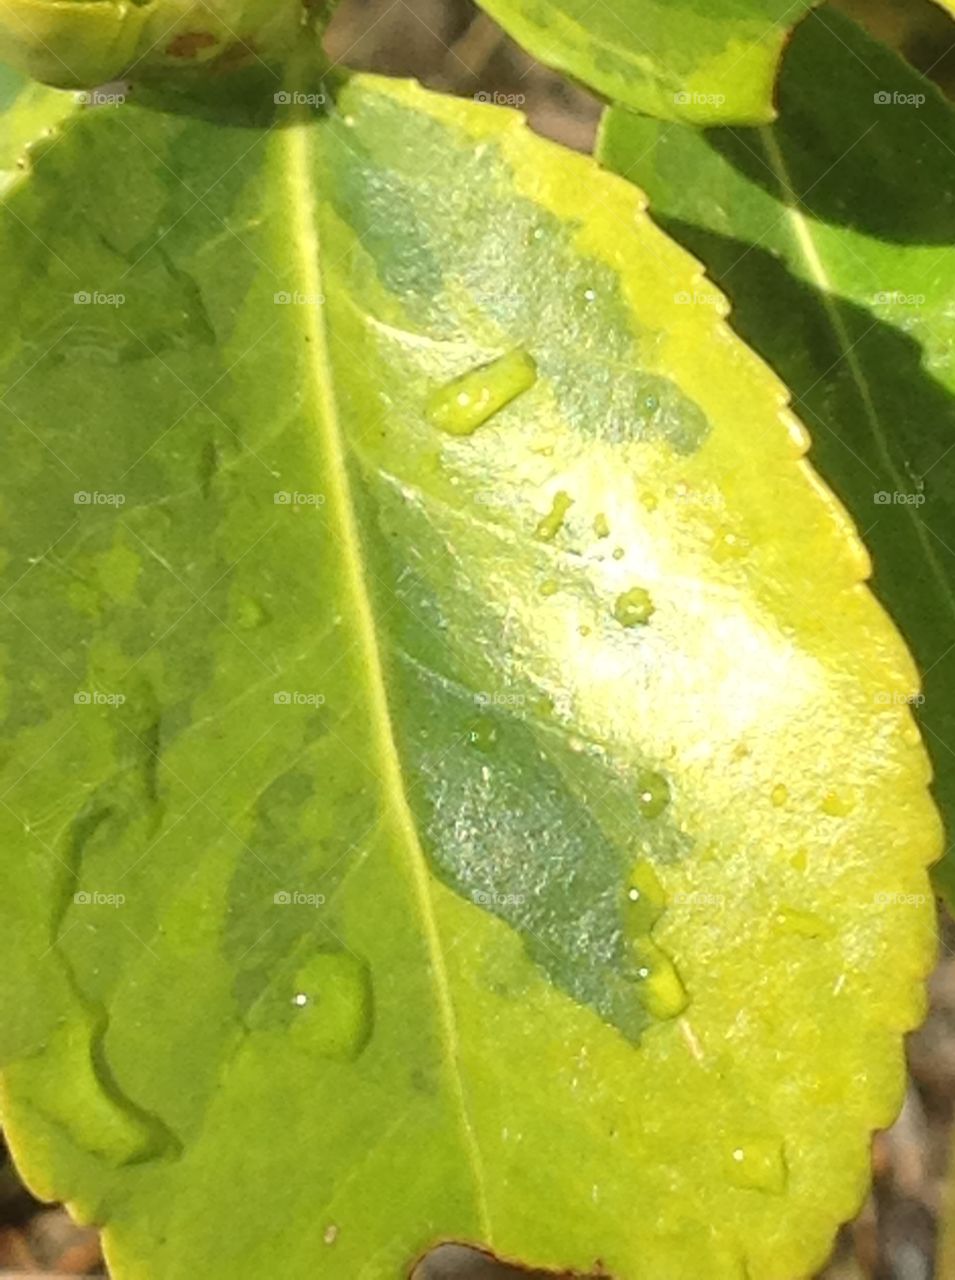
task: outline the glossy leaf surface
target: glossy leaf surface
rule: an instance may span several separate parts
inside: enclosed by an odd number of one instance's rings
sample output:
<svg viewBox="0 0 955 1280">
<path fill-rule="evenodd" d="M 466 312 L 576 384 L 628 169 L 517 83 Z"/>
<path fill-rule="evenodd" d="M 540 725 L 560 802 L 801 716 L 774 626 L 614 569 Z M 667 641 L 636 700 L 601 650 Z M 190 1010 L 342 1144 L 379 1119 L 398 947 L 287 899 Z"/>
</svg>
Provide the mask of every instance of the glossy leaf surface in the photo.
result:
<svg viewBox="0 0 955 1280">
<path fill-rule="evenodd" d="M 955 409 L 955 312 L 951 303 L 955 258 L 955 113 L 935 87 L 848 21 L 829 11 L 810 17 L 793 39 L 781 79 L 781 118 L 771 129 L 699 132 L 611 111 L 603 127 L 603 160 L 648 191 L 656 215 L 700 259 L 734 302 L 733 325 L 783 376 L 814 436 L 813 460 L 851 510 L 875 555 L 875 585 L 914 647 L 925 681 L 918 709 L 935 766 L 939 799 L 950 828 L 955 817 Z M 938 867 L 938 881 L 951 898 L 955 885 L 951 855 Z M 705 287 L 691 303 L 713 305 Z"/>
<path fill-rule="evenodd" d="M 653 116 L 702 124 L 722 122 L 750 123 L 773 119 L 773 94 L 778 62 L 790 31 L 815 0 L 715 0 L 714 4 L 691 0 L 499 0 L 480 0 L 482 5 L 522 46 L 546 64 L 572 75 L 603 96 Z"/>
<path fill-rule="evenodd" d="M 650 223 L 630 185 L 530 134 L 515 114 L 433 96 L 411 85 L 356 76 L 324 116 L 304 96 L 268 128 L 123 106 L 79 113 L 62 124 L 7 190 L 0 245 L 15 305 L 2 334 L 5 580 L 0 980 L 5 1126 L 32 1185 L 102 1224 L 116 1276 L 395 1280 L 441 1239 L 470 1241 L 532 1266 L 674 1280 L 781 1280 L 808 1272 L 863 1194 L 871 1126 L 887 1123 L 900 1096 L 902 1032 L 918 1019 L 934 930 L 924 868 L 939 846 L 924 757 L 905 702 L 916 676 L 900 640 L 862 581 L 869 563 L 844 514 L 801 459 L 807 437 L 786 412 L 784 390 L 711 309 L 681 305 L 680 293 L 703 288 L 695 264 Z"/>
</svg>

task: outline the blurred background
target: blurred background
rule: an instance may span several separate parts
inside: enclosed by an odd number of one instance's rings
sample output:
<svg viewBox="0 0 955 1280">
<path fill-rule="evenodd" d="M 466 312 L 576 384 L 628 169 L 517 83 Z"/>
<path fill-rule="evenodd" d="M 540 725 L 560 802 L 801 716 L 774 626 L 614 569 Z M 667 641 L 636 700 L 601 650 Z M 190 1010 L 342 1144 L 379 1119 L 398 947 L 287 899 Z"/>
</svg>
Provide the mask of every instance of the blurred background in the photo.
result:
<svg viewBox="0 0 955 1280">
<path fill-rule="evenodd" d="M 955 923 L 940 913 L 938 964 L 930 984 L 928 1019 L 907 1043 L 910 1077 L 903 1113 L 892 1129 L 874 1136 L 872 1192 L 857 1219 L 840 1232 L 831 1259 L 817 1280 L 955 1280 L 955 1162 L 949 1178 L 955 1096 Z M 326 41 L 333 60 L 347 66 L 418 79 L 430 87 L 467 97 L 499 100 L 521 108 L 537 132 L 583 152 L 591 150 L 601 107 L 593 96 L 529 58 L 470 0 L 342 0 Z M 105 1275 L 97 1232 L 75 1226 L 63 1209 L 40 1204 L 25 1190 L 0 1143 L 0 1280 L 52 1280 L 56 1277 Z M 951 97 L 955 97 L 955 21 L 931 0 L 829 0 L 899 51 Z M 467 1250 L 447 1246 L 437 1250 L 415 1271 L 414 1280 L 536 1280 L 529 1273 L 498 1265 Z"/>
</svg>

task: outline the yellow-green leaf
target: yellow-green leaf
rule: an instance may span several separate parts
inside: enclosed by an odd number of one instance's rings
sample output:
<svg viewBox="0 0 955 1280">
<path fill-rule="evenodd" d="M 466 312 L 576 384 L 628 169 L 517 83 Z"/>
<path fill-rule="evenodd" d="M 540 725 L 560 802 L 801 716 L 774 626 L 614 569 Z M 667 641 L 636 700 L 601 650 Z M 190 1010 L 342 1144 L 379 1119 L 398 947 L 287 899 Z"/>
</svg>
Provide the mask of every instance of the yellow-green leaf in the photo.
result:
<svg viewBox="0 0 955 1280">
<path fill-rule="evenodd" d="M 680 293 L 708 288 L 693 261 L 652 224 L 630 184 L 531 134 L 515 114 L 431 95 L 413 85 L 356 76 L 321 115 L 321 85 L 290 81 L 294 102 L 271 129 L 124 106 L 72 115 L 6 194 L 0 253 L 14 305 L 0 333 L 1 416 L 12 460 L 0 477 L 4 545 L 0 989 L 4 1124 L 32 1186 L 101 1224 L 118 1280 L 398 1279 L 437 1241 L 466 1240 L 528 1265 L 639 1280 L 790 1280 L 811 1270 L 865 1188 L 870 1130 L 889 1121 L 900 1096 L 902 1033 L 918 1019 L 934 933 L 925 867 L 940 845 L 925 759 L 905 701 L 917 678 L 901 641 L 864 584 L 869 562 L 844 513 L 802 459 L 808 439 L 786 409 L 784 389 L 711 308 L 681 306 Z"/>
</svg>

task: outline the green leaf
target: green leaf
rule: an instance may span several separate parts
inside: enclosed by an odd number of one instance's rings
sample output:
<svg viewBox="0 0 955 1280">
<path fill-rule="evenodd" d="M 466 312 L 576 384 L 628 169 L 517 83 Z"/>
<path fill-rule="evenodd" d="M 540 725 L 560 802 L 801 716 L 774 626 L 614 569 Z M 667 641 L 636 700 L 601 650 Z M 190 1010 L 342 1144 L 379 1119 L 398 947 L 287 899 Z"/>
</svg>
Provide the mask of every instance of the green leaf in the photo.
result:
<svg viewBox="0 0 955 1280">
<path fill-rule="evenodd" d="M 605 97 L 656 117 L 700 123 L 759 123 L 774 118 L 773 91 L 779 59 L 792 27 L 817 0 L 717 0 L 702 6 L 695 0 L 501 0 L 480 0 L 481 5 L 528 51 L 544 63 L 573 76 Z"/>
<path fill-rule="evenodd" d="M 0 1037 L 6 1132 L 33 1187 L 101 1224 L 116 1277 L 396 1280 L 435 1242 L 467 1240 L 529 1265 L 640 1280 L 780 1280 L 809 1272 L 864 1192 L 871 1127 L 888 1123 L 901 1096 L 901 1034 L 919 1018 L 934 932 L 925 868 L 940 843 L 923 754 L 905 701 L 917 679 L 902 643 L 862 581 L 869 566 L 843 512 L 801 460 L 807 439 L 786 410 L 784 389 L 712 310 L 680 306 L 678 291 L 700 288 L 695 264 L 650 222 L 631 186 L 530 133 L 516 114 L 429 94 L 411 84 L 355 76 L 323 117 L 302 97 L 270 128 L 123 106 L 74 115 L 8 194 L 0 252 L 14 305 L 0 345 L 3 425 L 14 461 L 0 477 L 7 560 L 2 612 L 6 710 L 2 740 Z"/>
<path fill-rule="evenodd" d="M 849 507 L 875 554 L 875 585 L 911 641 L 925 679 L 920 714 L 936 769 L 938 796 L 949 821 L 955 820 L 955 452 L 955 315 L 950 300 L 955 262 L 955 113 L 934 87 L 846 19 L 829 12 L 811 17 L 796 34 L 784 65 L 780 94 L 782 114 L 773 128 L 699 133 L 686 128 L 656 124 L 622 111 L 609 111 L 603 126 L 602 159 L 648 191 L 656 217 L 705 263 L 711 276 L 734 300 L 734 328 L 769 361 L 796 395 L 796 407 L 814 433 L 813 460 Z M 955 862 L 950 855 L 937 868 L 938 883 L 955 895 Z M 707 302 L 707 284 L 696 301 Z"/>
<path fill-rule="evenodd" d="M 0 0 L 0 58 L 31 77 L 60 87 L 89 89 L 126 74 L 142 78 L 201 77 L 264 65 L 286 57 L 295 46 L 300 32 L 303 12 L 302 0 L 204 0 L 197 6 L 193 0 L 65 0 Z M 317 18 L 324 4 L 311 6 Z"/>
</svg>

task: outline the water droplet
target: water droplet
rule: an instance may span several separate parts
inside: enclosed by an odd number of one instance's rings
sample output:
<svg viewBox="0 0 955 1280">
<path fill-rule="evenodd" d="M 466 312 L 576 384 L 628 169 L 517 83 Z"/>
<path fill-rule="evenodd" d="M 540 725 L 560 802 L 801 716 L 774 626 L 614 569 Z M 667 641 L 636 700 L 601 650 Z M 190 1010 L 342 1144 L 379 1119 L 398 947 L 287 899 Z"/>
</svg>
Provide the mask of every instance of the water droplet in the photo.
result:
<svg viewBox="0 0 955 1280">
<path fill-rule="evenodd" d="M 596 291 L 592 288 L 588 288 L 584 290 L 584 299 L 588 302 L 593 302 L 596 298 Z"/>
<path fill-rule="evenodd" d="M 788 799 L 788 789 L 784 784 L 780 783 L 775 785 L 771 793 L 771 801 L 774 807 L 782 807 Z"/>
<path fill-rule="evenodd" d="M 614 604 L 613 613 L 617 621 L 624 627 L 631 627 L 646 624 L 655 611 L 655 607 L 648 591 L 640 587 L 634 587 L 619 596 Z"/>
<path fill-rule="evenodd" d="M 624 547 L 618 546 L 613 549 L 612 555 L 615 560 L 619 560 L 623 559 L 625 555 Z"/>
<path fill-rule="evenodd" d="M 535 530 L 535 535 L 538 539 L 549 542 L 553 540 L 563 525 L 567 512 L 573 504 L 573 500 L 565 491 L 561 490 L 554 494 L 550 511 L 539 522 Z"/>
<path fill-rule="evenodd" d="M 535 384 L 537 375 L 536 364 L 527 352 L 518 349 L 465 374 L 433 392 L 427 402 L 426 413 L 433 425 L 450 434 L 458 436 L 470 435 L 490 418 Z"/>
<path fill-rule="evenodd" d="M 761 1138 L 754 1138 L 735 1145 L 729 1149 L 725 1163 L 726 1174 L 732 1184 L 743 1189 L 760 1191 L 771 1194 L 781 1194 L 785 1191 L 788 1179 L 788 1172 L 782 1143 L 777 1140 Z"/>
<path fill-rule="evenodd" d="M 541 584 L 540 591 L 541 595 L 548 597 L 557 593 L 559 589 L 559 583 L 556 579 L 548 578 Z"/>
<path fill-rule="evenodd" d="M 689 996 L 673 962 L 665 952 L 648 938 L 642 938 L 636 945 L 639 964 L 638 974 L 641 980 L 639 990 L 641 1000 L 652 1016 L 661 1020 L 668 1020 L 679 1016 L 689 1005 Z"/>
<path fill-rule="evenodd" d="M 481 718 L 473 721 L 469 728 L 467 740 L 471 746 L 484 753 L 490 752 L 496 744 L 498 735 L 497 728 L 494 722 L 488 718 Z"/>
<path fill-rule="evenodd" d="M 593 629 L 587 624 L 580 624 L 577 629 L 578 634 L 582 637 L 586 637 L 590 635 Z"/>
<path fill-rule="evenodd" d="M 306 1006 L 309 1002 L 309 998 L 307 994 L 303 992 L 300 992 L 293 996 L 292 1001 L 293 1005 L 300 1007 Z"/>
<path fill-rule="evenodd" d="M 338 1227 L 334 1224 L 330 1224 L 325 1230 L 323 1234 L 323 1240 L 326 1245 L 330 1245 L 334 1243 L 338 1235 Z"/>
<path fill-rule="evenodd" d="M 359 1056 L 370 1038 L 373 1027 L 373 1007 L 371 977 L 367 964 L 349 951 L 318 952 L 296 973 L 295 986 L 299 994 L 293 1000 L 301 1010 L 289 1027 L 289 1034 L 294 1044 L 311 1054 L 338 1060 L 353 1060 Z M 305 995 L 305 1004 L 301 1003 L 301 995 Z"/>
<path fill-rule="evenodd" d="M 654 868 L 650 862 L 642 860 L 636 863 L 629 876 L 627 891 L 628 906 L 627 915 L 627 923 L 638 935 L 649 935 L 653 927 L 663 914 L 666 907 L 666 894 Z"/>
<path fill-rule="evenodd" d="M 854 801 L 846 792 L 831 791 L 824 796 L 821 807 L 824 813 L 832 817 L 845 817 L 851 812 L 854 806 Z"/>
<path fill-rule="evenodd" d="M 820 917 L 814 913 L 788 907 L 783 907 L 775 914 L 775 922 L 780 932 L 805 938 L 814 939 L 832 936 L 832 928 Z"/>
<path fill-rule="evenodd" d="M 637 807 L 642 817 L 650 819 L 658 817 L 668 805 L 670 798 L 670 788 L 665 778 L 659 774 L 651 771 L 645 771 L 639 775 L 636 781 L 637 791 Z"/>
<path fill-rule="evenodd" d="M 605 513 L 599 512 L 595 517 L 593 524 L 594 531 L 597 537 L 602 539 L 608 537 L 610 533 L 610 526 Z"/>
<path fill-rule="evenodd" d="M 145 1111 L 123 1093 L 106 1058 L 103 1043 L 106 1021 L 91 1010 L 78 1010 L 72 1020 L 62 1024 L 46 1038 L 42 1053 L 9 1063 L 5 1069 L 8 1086 L 29 1097 L 31 1107 L 64 1132 L 77 1147 L 117 1167 L 154 1158 L 180 1147 L 176 1138 L 158 1118 Z"/>
</svg>

